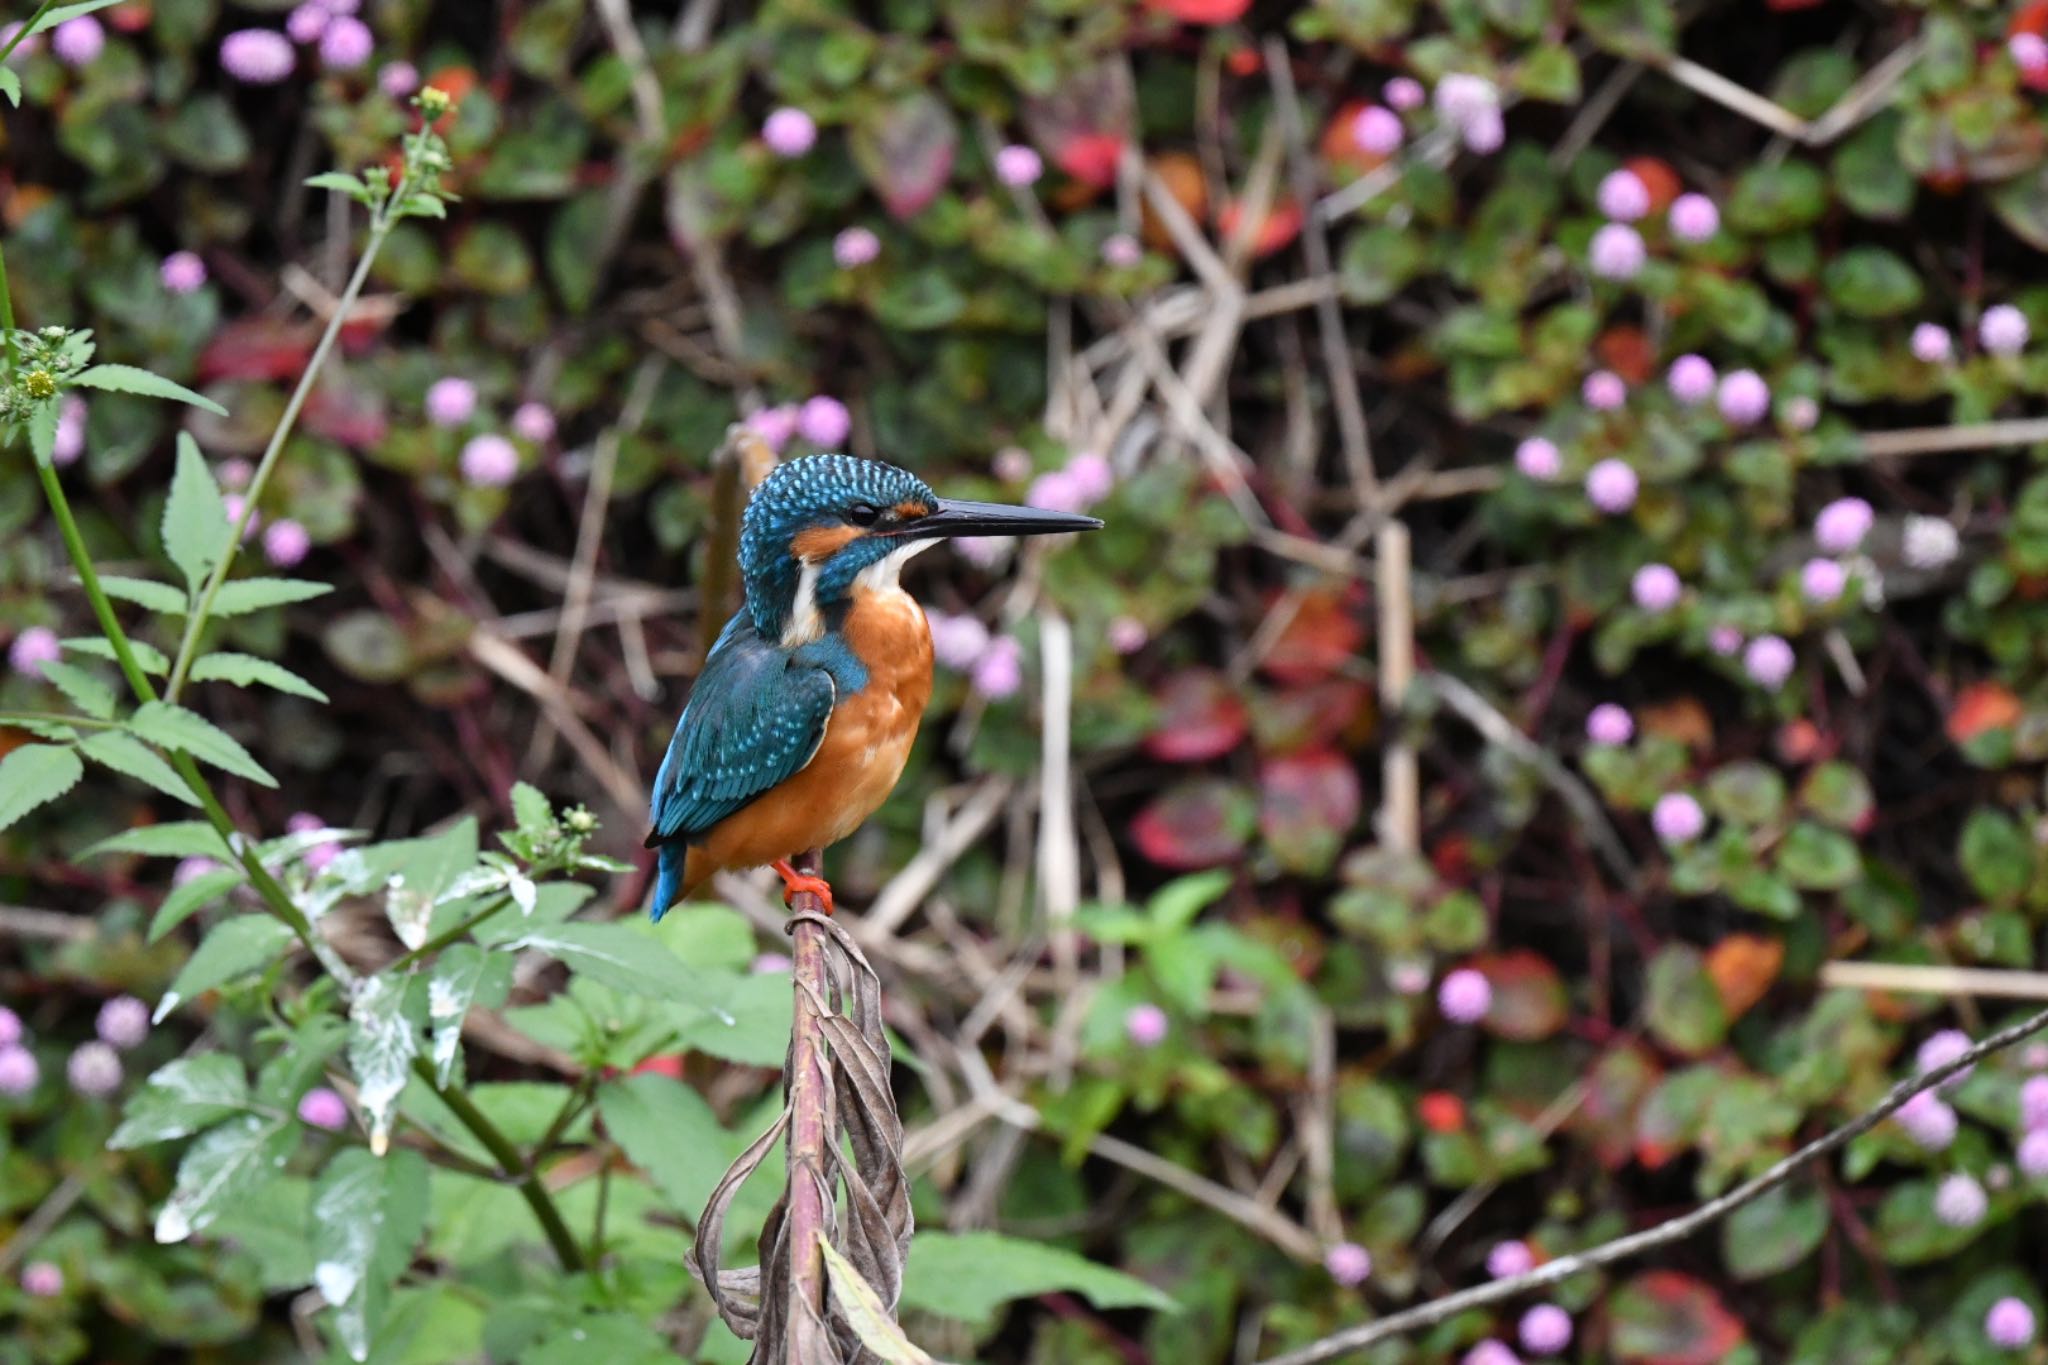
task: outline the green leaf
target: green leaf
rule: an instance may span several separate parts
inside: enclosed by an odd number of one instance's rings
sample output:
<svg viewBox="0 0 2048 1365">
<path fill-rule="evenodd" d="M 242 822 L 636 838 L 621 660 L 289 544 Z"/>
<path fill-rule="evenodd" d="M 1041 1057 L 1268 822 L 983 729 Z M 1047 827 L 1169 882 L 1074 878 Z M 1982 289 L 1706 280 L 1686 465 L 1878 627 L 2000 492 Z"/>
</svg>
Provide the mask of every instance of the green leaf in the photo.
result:
<svg viewBox="0 0 2048 1365">
<path fill-rule="evenodd" d="M 134 603 L 159 614 L 182 616 L 188 611 L 188 600 L 186 595 L 170 585 L 118 575 L 102 575 L 99 582 L 103 590 L 109 597 Z"/>
<path fill-rule="evenodd" d="M 369 188 L 359 176 L 345 172 L 329 171 L 311 177 L 302 183 L 308 188 L 344 194 L 357 202 L 368 206 L 372 201 Z"/>
<path fill-rule="evenodd" d="M 511 799 L 516 824 L 521 830 L 538 831 L 550 825 L 553 819 L 552 809 L 546 796 L 537 789 L 524 781 L 515 782 L 511 790 Z"/>
<path fill-rule="evenodd" d="M 712 1004 L 703 976 L 680 961 L 665 944 L 641 929 L 623 924 L 574 921 L 529 931 L 504 946 L 510 950 L 532 949 L 556 958 L 570 969 L 617 990 L 648 998 L 704 1005 Z"/>
<path fill-rule="evenodd" d="M 1651 963 L 1648 975 L 1647 1019 L 1652 1033 L 1668 1046 L 1685 1055 L 1697 1056 L 1719 1045 L 1727 1033 L 1728 1022 L 1722 999 L 1699 950 L 1688 944 L 1672 944 L 1660 951 Z"/>
<path fill-rule="evenodd" d="M 1799 1191 L 1783 1185 L 1737 1210 L 1722 1226 L 1722 1255 L 1729 1272 L 1740 1281 L 1757 1281 L 1786 1272 L 1804 1261 L 1819 1245 L 1828 1230 L 1829 1219 L 1825 1196 L 1813 1188 Z"/>
<path fill-rule="evenodd" d="M 694 1218 L 699 1214 L 736 1151 L 731 1136 L 722 1128 L 707 1102 L 696 1090 L 676 1079 L 646 1072 L 606 1082 L 599 1088 L 598 1102 L 607 1133 L 618 1142 L 628 1158 L 645 1171 L 672 1206 Z"/>
<path fill-rule="evenodd" d="M 53 660 L 43 664 L 41 670 L 43 678 L 54 685 L 86 715 L 99 719 L 111 719 L 115 713 L 117 698 L 112 688 L 93 675 L 72 665 Z"/>
<path fill-rule="evenodd" d="M 237 869 L 223 867 L 203 873 L 172 889 L 160 904 L 148 928 L 147 941 L 154 944 L 197 911 L 228 893 L 242 882 L 243 874 Z"/>
<path fill-rule="evenodd" d="M 727 1061 L 756 1066 L 779 1066 L 784 1058 L 792 1026 L 793 1000 L 789 978 L 780 974 L 736 976 L 728 972 L 715 974 L 710 980 L 724 983 L 724 989 L 718 992 L 716 1013 L 707 1011 L 704 1005 L 694 1000 L 688 1005 L 692 1015 L 678 1023 L 678 1041 L 684 1046 Z"/>
<path fill-rule="evenodd" d="M 1147 905 L 1147 915 L 1155 929 L 1166 933 L 1183 929 L 1204 909 L 1218 901 L 1234 881 L 1234 875 L 1230 870 L 1218 869 L 1181 877 L 1167 884 L 1152 896 Z"/>
<path fill-rule="evenodd" d="M 53 462 L 55 441 L 60 419 L 60 404 L 54 399 L 42 403 L 31 410 L 27 420 L 27 426 L 32 454 L 39 467 L 49 467 Z"/>
<path fill-rule="evenodd" d="M 1169 1312 L 1179 1308 L 1173 1299 L 1150 1284 L 1057 1247 L 984 1231 L 964 1234 L 920 1233 L 912 1242 L 904 1278 L 902 1304 L 974 1324 L 988 1323 L 1003 1303 L 1051 1292 L 1076 1291 L 1100 1309 L 1137 1307 Z"/>
<path fill-rule="evenodd" d="M 162 516 L 162 538 L 166 553 L 182 573 L 191 589 L 196 592 L 229 551 L 233 531 L 224 503 L 205 460 L 189 433 L 179 432 L 176 469 Z"/>
<path fill-rule="evenodd" d="M 410 978 L 397 978 L 382 973 L 366 981 L 350 1007 L 348 1055 L 358 1082 L 358 1101 L 369 1121 L 371 1150 L 380 1156 L 387 1150 L 392 1117 L 410 1074 L 412 1059 L 419 1054 L 424 1009 L 418 993 L 408 989 Z"/>
<path fill-rule="evenodd" d="M 201 657 L 192 667 L 188 675 L 191 681 L 225 681 L 244 687 L 261 684 L 279 691 L 324 703 L 330 700 L 325 693 L 293 672 L 271 661 L 231 651 L 220 651 Z"/>
<path fill-rule="evenodd" d="M 337 1333 L 353 1361 L 368 1359 L 372 1330 L 382 1325 L 393 1285 L 409 1264 L 423 1227 L 427 1204 L 427 1162 L 417 1153 L 402 1148 L 383 1159 L 354 1147 L 337 1154 L 318 1178 L 311 1207 L 312 1241 L 320 1249 L 313 1282 L 334 1311 Z"/>
<path fill-rule="evenodd" d="M 54 7 L 43 15 L 22 37 L 23 38 L 46 32 L 68 21 L 117 4 L 121 0 L 78 0 L 78 2 Z"/>
<path fill-rule="evenodd" d="M 331 585 L 304 580 L 255 577 L 226 582 L 216 596 L 211 613 L 215 617 L 229 617 L 277 606 L 301 602 L 322 596 L 332 591 Z"/>
<path fill-rule="evenodd" d="M 83 773 L 83 764 L 71 748 L 57 745 L 27 744 L 15 749 L 0 760 L 0 829 L 5 829 L 36 808 L 61 796 L 75 784 Z"/>
<path fill-rule="evenodd" d="M 170 703 L 155 701 L 141 705 L 129 722 L 129 728 L 138 736 L 167 749 L 188 753 L 193 758 L 268 787 L 277 787 L 277 782 L 248 752 L 241 744 L 196 713 Z"/>
<path fill-rule="evenodd" d="M 211 400 L 175 382 L 139 368 L 120 364 L 102 364 L 90 368 L 72 377 L 71 384 L 78 386 L 182 402 L 223 417 L 229 416 L 227 410 Z"/>
<path fill-rule="evenodd" d="M 132 657 L 144 672 L 157 676 L 165 676 L 169 670 L 169 660 L 156 648 L 143 641 L 130 638 L 128 644 Z M 66 638 L 60 642 L 64 650 L 110 661 L 118 661 L 118 657 L 111 643 L 101 636 Z"/>
<path fill-rule="evenodd" d="M 1745 233 L 1770 234 L 1810 225 L 1822 215 L 1827 205 L 1827 181 L 1822 172 L 1807 162 L 1789 159 L 1780 163 L 1755 165 L 1739 178 L 1730 196 L 1726 216 L 1730 227 Z"/>
<path fill-rule="evenodd" d="M 157 1005 L 153 1018 L 159 1022 L 182 1002 L 243 975 L 276 963 L 292 935 L 286 926 L 266 913 L 249 913 L 219 923 L 206 936 Z"/>
<path fill-rule="evenodd" d="M 2002 812 L 1981 806 L 1970 813 L 1961 835 L 1957 856 L 1963 871 L 1978 894 L 1995 903 L 2008 903 L 2019 898 L 2034 875 L 2034 849 L 2018 822 Z"/>
<path fill-rule="evenodd" d="M 1797 886 L 1809 890 L 1840 890 L 1859 880 L 1862 873 L 1862 860 L 1854 842 L 1845 834 L 1802 820 L 1791 829 L 1777 851 L 1775 868 Z"/>
<path fill-rule="evenodd" d="M 201 857 L 224 863 L 236 861 L 227 844 L 211 825 L 203 821 L 191 820 L 146 825 L 123 831 L 92 844 L 77 855 L 80 860 L 108 853 L 122 853 L 164 857 Z"/>
<path fill-rule="evenodd" d="M 830 1242 L 820 1230 L 817 1245 L 827 1267 L 830 1296 L 869 1355 L 886 1365 L 934 1365 L 934 1358 L 912 1343 L 895 1320 L 878 1292 Z"/>
<path fill-rule="evenodd" d="M 164 794 L 189 805 L 198 805 L 199 801 L 176 771 L 152 750 L 129 734 L 117 731 L 101 731 L 88 736 L 77 746 L 82 754 L 107 767 L 136 779 Z"/>
<path fill-rule="evenodd" d="M 126 1149 L 193 1135 L 248 1107 L 249 1098 L 246 1080 L 240 1061 L 226 1052 L 212 1052 L 175 1060 L 159 1069 L 128 1100 L 123 1111 L 123 1121 L 106 1143 L 111 1148 Z"/>
<path fill-rule="evenodd" d="M 19 77 L 11 67 L 0 66 L 0 94 L 4 94 L 15 108 L 19 108 L 21 96 L 21 87 Z"/>
<path fill-rule="evenodd" d="M 155 1238 L 161 1243 L 178 1243 L 210 1225 L 228 1206 L 244 1201 L 281 1171 L 297 1136 L 283 1117 L 251 1115 L 233 1119 L 201 1136 L 186 1153 L 180 1165 L 174 1191 L 155 1221 Z"/>
<path fill-rule="evenodd" d="M 453 1079 L 464 1019 L 472 1004 L 492 1009 L 503 1003 L 510 989 L 512 959 L 504 954 L 491 953 L 473 943 L 456 943 L 443 950 L 435 964 L 429 986 L 428 1013 L 432 1031 L 432 1054 L 438 1082 L 446 1087 Z"/>
<path fill-rule="evenodd" d="M 1890 317 L 1917 308 L 1923 297 L 1921 281 L 1910 265 L 1896 255 L 1880 247 L 1857 246 L 1832 257 L 1821 271 L 1824 291 L 1847 315 L 1863 318 Z"/>
</svg>

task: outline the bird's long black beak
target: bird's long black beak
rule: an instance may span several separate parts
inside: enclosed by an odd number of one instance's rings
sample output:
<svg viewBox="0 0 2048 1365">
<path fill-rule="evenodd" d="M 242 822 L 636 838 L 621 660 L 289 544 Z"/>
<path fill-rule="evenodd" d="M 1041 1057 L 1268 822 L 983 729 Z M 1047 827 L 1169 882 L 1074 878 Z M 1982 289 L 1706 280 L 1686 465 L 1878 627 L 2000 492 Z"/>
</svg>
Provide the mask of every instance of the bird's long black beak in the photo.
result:
<svg viewBox="0 0 2048 1365">
<path fill-rule="evenodd" d="M 1100 529 L 1103 523 L 1095 517 L 1024 506 L 960 500 L 943 500 L 932 514 L 904 523 L 884 534 L 906 539 L 920 539 L 944 537 L 1020 537 Z"/>
</svg>

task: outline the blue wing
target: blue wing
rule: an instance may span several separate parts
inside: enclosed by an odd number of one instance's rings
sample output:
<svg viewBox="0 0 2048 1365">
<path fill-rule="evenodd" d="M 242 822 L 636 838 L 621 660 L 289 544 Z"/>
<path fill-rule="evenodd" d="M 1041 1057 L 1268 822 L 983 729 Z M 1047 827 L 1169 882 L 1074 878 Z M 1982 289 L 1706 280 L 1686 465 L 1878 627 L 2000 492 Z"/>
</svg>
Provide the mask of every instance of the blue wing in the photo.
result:
<svg viewBox="0 0 2048 1365">
<path fill-rule="evenodd" d="M 655 779 L 651 796 L 652 826 L 646 845 L 687 845 L 756 798 L 801 770 L 818 750 L 836 699 L 836 684 L 824 668 L 795 661 L 790 653 L 761 638 L 743 610 L 720 635 L 694 688 Z"/>
</svg>

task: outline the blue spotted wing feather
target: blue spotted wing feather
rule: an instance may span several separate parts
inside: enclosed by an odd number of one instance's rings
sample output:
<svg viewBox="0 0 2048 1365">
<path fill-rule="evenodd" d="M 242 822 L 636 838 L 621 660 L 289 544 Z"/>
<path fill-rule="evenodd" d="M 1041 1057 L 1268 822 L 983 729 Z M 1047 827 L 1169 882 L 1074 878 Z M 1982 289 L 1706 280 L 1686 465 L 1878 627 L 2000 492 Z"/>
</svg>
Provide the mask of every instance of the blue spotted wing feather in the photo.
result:
<svg viewBox="0 0 2048 1365">
<path fill-rule="evenodd" d="M 826 669 L 794 660 L 788 652 L 760 638 L 742 612 L 723 632 L 696 684 L 655 779 L 651 796 L 652 826 L 646 843 L 664 848 L 654 907 L 657 916 L 667 908 L 663 895 L 673 897 L 685 847 L 755 799 L 803 769 L 817 751 L 836 699 L 836 686 Z"/>
</svg>

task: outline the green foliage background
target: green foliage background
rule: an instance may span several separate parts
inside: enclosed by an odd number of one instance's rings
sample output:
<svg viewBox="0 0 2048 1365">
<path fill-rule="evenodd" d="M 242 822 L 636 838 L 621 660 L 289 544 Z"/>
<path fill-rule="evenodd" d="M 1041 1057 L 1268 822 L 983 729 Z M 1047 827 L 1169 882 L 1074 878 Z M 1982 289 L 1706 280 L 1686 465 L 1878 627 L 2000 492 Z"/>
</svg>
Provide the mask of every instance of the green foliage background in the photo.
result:
<svg viewBox="0 0 2048 1365">
<path fill-rule="evenodd" d="M 900 1018 L 897 1087 L 913 1131 L 941 1131 L 986 1081 L 1008 1098 L 916 1164 L 921 1227 L 904 1302 L 913 1338 L 955 1360 L 1216 1362 L 1260 1357 L 1484 1275 L 1497 1241 L 1559 1256 L 1694 1204 L 1873 1102 L 1935 1029 L 1996 1024 L 1999 1002 L 1826 989 L 1830 960 L 2030 969 L 2041 955 L 2048 557 L 2047 350 L 1987 351 L 1978 322 L 2001 304 L 2048 331 L 2048 124 L 2007 37 L 2048 28 L 2041 6 L 1400 0 L 628 5 L 365 0 L 373 62 L 251 87 L 221 69 L 225 33 L 283 23 L 283 4 L 123 0 L 90 63 L 24 54 L 0 152 L 0 225 L 20 324 L 91 328 L 101 362 L 147 367 L 206 396 L 227 416 L 94 390 L 65 485 L 137 642 L 176 655 L 184 589 L 204 576 L 217 482 L 260 454 L 361 244 L 362 213 L 304 180 L 388 163 L 415 118 L 376 78 L 401 60 L 452 94 L 448 217 L 398 223 L 256 510 L 307 530 L 317 601 L 238 573 L 188 720 L 137 714 L 135 734 L 216 766 L 231 814 L 272 838 L 297 811 L 377 840 L 323 871 L 287 836 L 261 850 L 345 961 L 370 971 L 499 898 L 523 903 L 340 1023 L 338 1001 L 227 869 L 172 890 L 169 858 L 228 854 L 142 745 L 47 807 L 24 796 L 77 780 L 41 729 L 0 729 L 18 787 L 0 787 L 0 998 L 26 1021 L 43 1082 L 0 1105 L 0 1359 L 736 1360 L 681 1260 L 716 1176 L 773 1115 L 789 1003 L 764 902 L 635 920 L 642 883 L 575 865 L 568 806 L 597 813 L 593 850 L 633 853 L 637 804 L 721 605 L 705 601 L 717 448 L 733 420 L 823 393 L 850 405 L 852 450 L 909 465 L 947 494 L 1019 499 L 1087 453 L 1111 462 L 1103 534 L 1017 561 L 921 560 L 920 593 L 1019 642 L 1024 686 L 1009 694 L 948 670 L 899 795 L 831 864 L 843 904 L 865 906 L 946 819 L 993 793 L 990 818 L 879 960 Z M 1696 1245 L 1558 1290 L 1586 1361 L 1995 1361 L 1984 1313 L 2009 1294 L 2042 1311 L 2044 1183 L 2016 1166 L 2023 1084 L 2048 1055 L 1987 1063 L 1950 1096 L 1962 1131 L 1932 1153 L 1889 1124 Z M 0 465 L 0 639 L 93 629 L 20 439 Z M 1648 214 L 1645 265 L 1623 281 L 1590 268 L 1603 180 L 1622 166 L 1714 200 L 1721 230 L 1690 245 Z M 1506 107 L 1504 147 L 1474 151 L 1426 105 L 1384 168 L 1350 136 L 1357 103 L 1454 74 L 1486 77 Z M 1047 877 L 1035 843 L 1048 658 L 1072 652 L 1078 897 Z M 377 1038 L 428 1047 L 438 1079 L 542 1164 L 595 1268 L 565 1275 L 492 1150 Z M 106 1101 L 67 1093 L 64 1059 L 116 993 L 178 998 Z M 292 1106 L 320 1080 L 396 1087 L 393 1152 L 300 1124 Z M 1756 424 L 1680 401 L 1663 377 L 1682 353 L 1761 375 L 1774 401 Z M 58 671 L 0 676 L 9 715 L 96 708 L 115 673 L 82 647 Z M 1839 598 L 1802 591 L 1818 510 L 1848 495 L 1876 508 Z M 466 481 L 460 454 L 531 401 L 555 417 L 508 488 Z M 1458 1318 L 1371 1359 L 1437 1363 L 1513 1333 L 1522 1306 Z M 1394 743 L 1420 753 L 1419 845 L 1375 824 Z M 1422 676 L 1393 709 L 1380 689 L 1389 595 L 1411 606 Z M 1267 1210 L 1236 1219 L 1116 1158 L 1134 1148 Z M 1441 1017 L 1434 985 L 1460 967 L 1489 979 L 1491 1008 L 1471 1027 Z M 1982 1221 L 1951 1228 L 1932 1211 L 1938 1181 L 1961 1173 L 1990 1192 Z M 553 653 L 580 545 L 594 571 L 590 629 Z M 1631 507 L 1603 515 L 1580 486 L 1608 458 L 1641 480 Z M 815 118 L 816 147 L 779 157 L 759 131 L 778 106 Z M 1660 840 L 1649 812 L 1676 792 L 1701 802 L 1703 838 Z M 1743 641 L 1787 639 L 1797 667 L 1777 688 L 1744 669 Z M 450 428 L 425 417 L 431 384 L 472 381 L 479 411 Z M 438 983 L 490 1020 L 461 1050 L 428 999 Z M 1319 1253 L 1348 1240 L 1375 1260 L 1363 1286 L 1334 1284 Z M 1679 572 L 1677 605 L 1644 608 L 1630 580 L 1652 562 Z M 1629 743 L 1590 744 L 1585 717 L 1602 701 L 1631 710 Z M 1413 532 L 1413 573 L 1376 574 L 1389 515 Z M 198 251 L 210 283 L 173 294 L 158 272 L 169 251 Z M 999 184 L 996 150 L 1035 147 L 1043 178 Z M 1581 385 L 1598 368 L 1628 383 L 1618 410 L 1590 407 Z M 1529 437 L 1558 448 L 1556 479 L 1514 471 Z M 1357 386 L 1375 486 L 1338 414 Z M 834 261 L 848 227 L 878 235 L 872 264 Z M 55 1297 L 20 1287 L 26 1261 L 63 1269 Z M 773 1196 L 750 1188 L 733 1220 L 744 1243 Z M 1950 329 L 1951 359 L 1915 354 L 1920 323 Z M 1165 1040 L 1141 1047 L 1128 1019 L 1161 1008 Z M 335 1289 L 339 1313 L 294 1312 L 308 1287 Z M 588 743 L 533 742 L 569 714 Z M 171 1207 L 201 1236 L 157 1244 Z M 239 1173 L 197 1204 L 195 1170 Z"/>
</svg>

